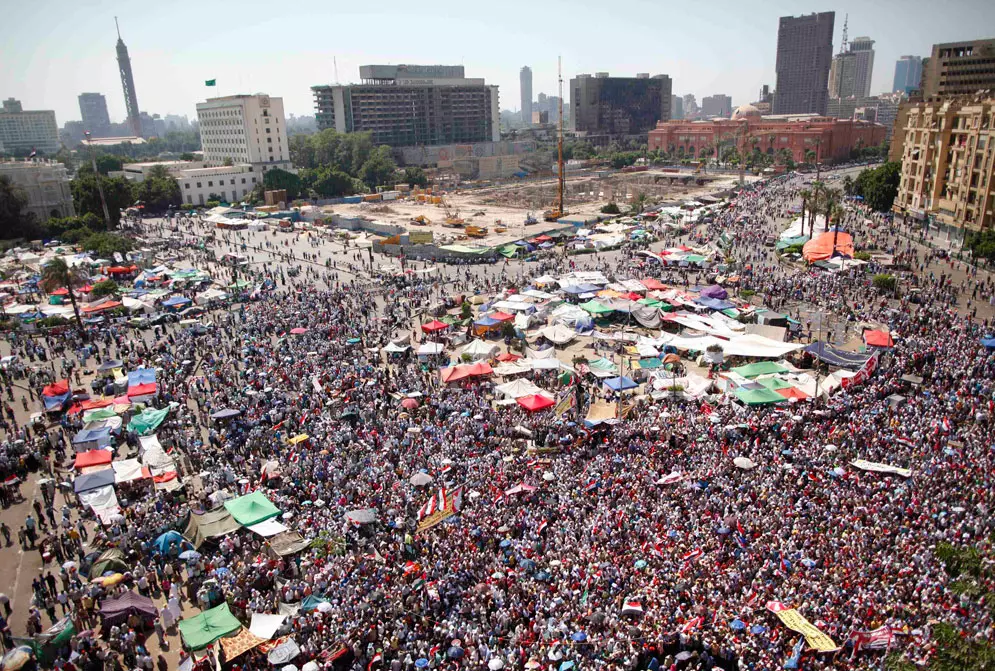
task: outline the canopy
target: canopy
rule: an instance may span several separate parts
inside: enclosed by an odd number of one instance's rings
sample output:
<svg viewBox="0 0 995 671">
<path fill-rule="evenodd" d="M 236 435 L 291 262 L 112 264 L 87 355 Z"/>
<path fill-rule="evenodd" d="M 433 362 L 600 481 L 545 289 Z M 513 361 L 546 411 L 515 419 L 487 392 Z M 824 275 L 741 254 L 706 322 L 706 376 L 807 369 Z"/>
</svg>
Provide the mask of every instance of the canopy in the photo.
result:
<svg viewBox="0 0 995 671">
<path fill-rule="evenodd" d="M 432 321 L 421 325 L 422 330 L 426 332 L 434 332 L 443 330 L 449 328 L 449 324 L 447 324 L 438 320 L 434 320 Z"/>
<path fill-rule="evenodd" d="M 217 420 L 225 419 L 237 416 L 241 414 L 239 410 L 235 409 L 223 409 L 211 414 L 211 418 Z"/>
<path fill-rule="evenodd" d="M 53 397 L 62 396 L 70 391 L 68 379 L 64 379 L 46 386 L 43 388 L 42 395 L 44 396 Z"/>
<path fill-rule="evenodd" d="M 99 577 L 108 572 L 116 572 L 125 573 L 131 570 L 129 565 L 124 560 L 124 553 L 116 547 L 102 552 L 92 564 L 89 573 L 89 578 L 92 579 Z"/>
<path fill-rule="evenodd" d="M 560 345 L 566 344 L 577 337 L 577 332 L 560 324 L 555 324 L 545 328 L 540 331 L 541 335 L 555 344 Z"/>
<path fill-rule="evenodd" d="M 200 514 L 191 513 L 184 533 L 185 537 L 190 539 L 195 547 L 199 547 L 208 539 L 221 537 L 238 530 L 239 524 L 227 509 L 221 509 Z"/>
<path fill-rule="evenodd" d="M 855 252 L 853 240 L 850 234 L 841 232 L 828 231 L 821 234 L 804 244 L 803 249 L 803 256 L 806 261 L 811 262 L 827 260 L 836 255 L 841 255 L 852 258 Z M 836 241 L 834 246 L 834 236 Z"/>
<path fill-rule="evenodd" d="M 638 386 L 633 380 L 625 376 L 615 377 L 604 380 L 603 384 L 612 390 L 617 391 L 635 388 Z"/>
<path fill-rule="evenodd" d="M 96 471 L 78 476 L 74 479 L 73 484 L 75 493 L 80 493 L 112 485 L 115 483 L 115 474 L 113 469 L 107 468 L 102 470 Z"/>
<path fill-rule="evenodd" d="M 161 409 L 148 408 L 141 413 L 132 418 L 127 427 L 131 431 L 135 431 L 141 436 L 149 435 L 163 422 L 169 411 L 169 407 Z"/>
<path fill-rule="evenodd" d="M 178 624 L 185 646 L 189 649 L 194 650 L 202 649 L 221 638 L 239 630 L 242 626 L 238 619 L 231 613 L 226 602 L 218 606 L 192 617 L 181 620 Z"/>
<path fill-rule="evenodd" d="M 785 372 L 789 369 L 778 363 L 770 361 L 763 361 L 732 368 L 731 371 L 745 378 L 754 378 L 758 376 Z"/>
<path fill-rule="evenodd" d="M 101 449 L 78 453 L 74 465 L 75 469 L 80 469 L 92 466 L 110 464 L 112 460 L 112 452 Z"/>
<path fill-rule="evenodd" d="M 461 350 L 461 354 L 465 354 L 474 359 L 489 358 L 499 349 L 497 345 L 492 343 L 488 343 L 479 339 L 474 339 Z"/>
<path fill-rule="evenodd" d="M 839 367 L 851 369 L 858 369 L 865 364 L 870 357 L 869 355 L 846 351 L 836 347 L 826 342 L 817 341 L 805 348 L 805 351 L 821 361 Z"/>
<path fill-rule="evenodd" d="M 863 334 L 864 342 L 869 346 L 887 348 L 894 347 L 894 342 L 889 332 L 880 330 L 865 330 Z"/>
<path fill-rule="evenodd" d="M 287 530 L 274 536 L 269 539 L 270 549 L 279 556 L 284 557 L 300 552 L 309 547 L 310 542 L 303 538 L 298 532 L 291 530 Z"/>
<path fill-rule="evenodd" d="M 593 299 L 585 303 L 579 305 L 579 307 L 591 314 L 598 315 L 607 314 L 615 311 L 611 308 Z"/>
<path fill-rule="evenodd" d="M 543 390 L 530 381 L 525 379 L 519 379 L 494 387 L 496 391 L 510 398 L 515 399 L 527 396 L 541 394 Z"/>
<path fill-rule="evenodd" d="M 261 492 L 257 491 L 225 502 L 224 506 L 241 526 L 250 526 L 280 515 L 280 510 Z"/>
<path fill-rule="evenodd" d="M 174 296 L 162 302 L 163 307 L 176 307 L 181 305 L 185 305 L 191 303 L 191 299 L 187 298 L 183 296 Z"/>
<path fill-rule="evenodd" d="M 756 390 L 738 389 L 734 392 L 739 400 L 748 405 L 760 405 L 777 403 L 786 401 L 785 397 L 775 391 L 764 388 Z"/>
<path fill-rule="evenodd" d="M 555 401 L 549 397 L 537 394 L 521 397 L 516 399 L 519 405 L 528 410 L 533 412 L 541 410 L 549 407 L 555 405 Z"/>
<path fill-rule="evenodd" d="M 718 285 L 713 285 L 700 290 L 700 296 L 704 298 L 709 298 L 723 300 L 728 297 L 727 291 L 722 287 Z"/>
<path fill-rule="evenodd" d="M 100 611 L 105 627 L 126 621 L 132 615 L 137 615 L 146 620 L 153 620 L 157 618 L 157 609 L 152 599 L 132 591 L 128 591 L 116 598 L 104 600 L 101 606 Z"/>
<path fill-rule="evenodd" d="M 130 371 L 127 375 L 129 386 L 135 386 L 147 384 L 154 384 L 156 381 L 156 374 L 154 369 L 144 368 L 140 368 L 136 370 Z"/>
</svg>

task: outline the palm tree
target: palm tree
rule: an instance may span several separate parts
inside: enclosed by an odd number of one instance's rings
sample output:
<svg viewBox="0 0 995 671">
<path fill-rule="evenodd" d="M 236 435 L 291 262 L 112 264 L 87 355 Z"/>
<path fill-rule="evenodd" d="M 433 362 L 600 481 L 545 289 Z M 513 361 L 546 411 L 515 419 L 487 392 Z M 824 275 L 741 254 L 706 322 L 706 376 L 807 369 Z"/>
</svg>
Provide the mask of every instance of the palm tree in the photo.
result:
<svg viewBox="0 0 995 671">
<path fill-rule="evenodd" d="M 89 342 L 88 335 L 83 326 L 75 296 L 73 290 L 85 285 L 89 278 L 77 267 L 70 268 L 63 258 L 55 258 L 47 263 L 42 270 L 42 275 L 39 285 L 44 291 L 51 293 L 61 288 L 66 288 L 72 305 L 78 327 L 85 342 Z"/>
<path fill-rule="evenodd" d="M 824 232 L 829 232 L 830 219 L 835 210 L 841 206 L 840 190 L 832 188 L 827 188 L 825 191 L 824 201 L 823 203 L 826 220 L 824 226 Z"/>
<path fill-rule="evenodd" d="M 808 189 L 803 189 L 799 191 L 800 198 L 801 196 L 803 202 L 802 213 L 802 220 L 801 231 L 804 236 L 806 210 L 809 202 L 810 202 L 813 196 L 813 192 Z"/>
<path fill-rule="evenodd" d="M 809 201 L 809 222 L 810 228 L 809 237 L 814 239 L 814 227 L 816 220 L 817 214 L 822 210 L 825 199 L 825 185 L 820 181 L 813 181 L 812 186 L 811 195 Z"/>
</svg>

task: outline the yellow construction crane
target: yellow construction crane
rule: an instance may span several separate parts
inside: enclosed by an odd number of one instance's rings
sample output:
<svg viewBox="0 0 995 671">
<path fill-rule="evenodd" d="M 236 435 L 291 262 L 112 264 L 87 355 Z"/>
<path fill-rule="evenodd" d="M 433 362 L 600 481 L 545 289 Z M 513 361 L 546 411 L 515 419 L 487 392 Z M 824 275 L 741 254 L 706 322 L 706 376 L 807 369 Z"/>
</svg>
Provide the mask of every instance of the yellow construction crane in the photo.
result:
<svg viewBox="0 0 995 671">
<path fill-rule="evenodd" d="M 562 77 L 562 57 L 558 57 L 558 75 L 559 99 L 558 108 L 559 115 L 558 132 L 558 197 L 555 209 L 544 212 L 544 219 L 547 221 L 555 221 L 567 214 L 564 208 L 564 190 L 565 174 L 563 156 L 563 108 Z"/>
<path fill-rule="evenodd" d="M 465 220 L 459 217 L 460 213 L 458 208 L 452 209 L 444 197 L 442 197 L 440 203 L 444 209 L 446 214 L 446 218 L 444 222 L 444 226 L 457 228 L 461 227 L 465 224 Z"/>
</svg>

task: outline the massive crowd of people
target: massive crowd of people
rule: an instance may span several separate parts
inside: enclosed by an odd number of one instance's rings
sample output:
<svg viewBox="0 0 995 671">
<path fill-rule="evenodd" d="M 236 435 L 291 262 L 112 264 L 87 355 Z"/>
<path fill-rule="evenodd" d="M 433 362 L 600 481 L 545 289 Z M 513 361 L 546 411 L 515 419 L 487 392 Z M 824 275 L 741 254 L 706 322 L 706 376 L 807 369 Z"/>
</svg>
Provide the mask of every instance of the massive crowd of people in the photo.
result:
<svg viewBox="0 0 995 671">
<path fill-rule="evenodd" d="M 878 668 L 883 651 L 854 651 L 853 634 L 888 627 L 897 635 L 889 648 L 921 661 L 931 655 L 930 625 L 947 621 L 970 637 L 993 640 L 992 613 L 951 593 L 936 544 L 983 545 L 990 536 L 995 453 L 990 440 L 995 360 L 979 343 L 989 323 L 972 317 L 967 301 L 992 301 L 992 280 L 976 276 L 955 284 L 949 273 L 929 271 L 916 247 L 888 232 L 888 221 L 852 205 L 844 226 L 910 263 L 898 300 L 882 296 L 863 271 L 813 272 L 779 264 L 763 245 L 798 202 L 796 177 L 749 189 L 707 226 L 659 230 L 660 244 L 712 244 L 724 232 L 744 280 L 764 305 L 798 315 L 824 310 L 847 332 L 863 322 L 886 324 L 897 340 L 870 379 L 815 403 L 757 409 L 726 401 L 641 403 L 615 425 L 586 429 L 581 418 L 493 405 L 493 379 L 444 385 L 436 368 L 410 354 L 388 355 L 380 350 L 405 330 L 417 332 L 417 316 L 456 293 L 486 292 L 572 269 L 599 269 L 613 280 L 650 275 L 679 287 L 704 279 L 685 269 L 639 268 L 631 251 L 579 259 L 549 253 L 533 264 L 451 267 L 421 279 L 373 281 L 374 267 L 358 252 L 334 262 L 319 249 L 307 260 L 265 239 L 256 245 L 275 262 L 246 272 L 274 279 L 274 287 L 235 307 L 209 314 L 214 326 L 205 335 L 169 325 L 138 339 L 122 326 L 95 327 L 91 345 L 69 332 L 56 341 L 10 339 L 12 352 L 50 367 L 50 378 L 90 371 L 102 360 L 121 359 L 126 369 L 157 367 L 158 405 L 177 404 L 157 434 L 184 470 L 185 489 L 170 492 L 150 489 L 124 498 L 122 516 L 101 526 L 64 491 L 12 526 L 40 528 L 52 557 L 35 583 L 28 627 L 38 632 L 68 613 L 81 633 L 55 663 L 62 668 L 164 668 L 166 657 L 149 651 L 152 636 L 176 648 L 176 619 L 224 601 L 246 625 L 253 613 L 288 613 L 279 634 L 299 645 L 298 667 L 313 660 L 322 668 L 459 669 L 782 669 L 798 639 L 765 608 L 773 600 L 796 608 L 840 647 L 836 653 L 803 653 L 801 668 Z M 245 529 L 202 544 L 192 560 L 153 550 L 151 541 L 222 499 L 259 489 L 278 507 L 283 524 L 318 542 L 294 555 L 278 556 L 264 538 Z M 60 473 L 73 451 L 61 446 L 80 427 L 80 418 L 64 417 L 53 441 L 33 441 L 39 430 L 17 423 L 8 407 L 0 470 L 28 479 L 31 465 Z M 133 622 L 102 632 L 95 630 L 100 601 L 130 589 L 157 596 L 162 606 L 153 632 Z M 95 548 L 120 547 L 131 569 L 117 586 L 92 585 L 73 566 Z M 440 486 L 463 493 L 459 513 L 428 531 L 417 532 L 418 511 Z M 911 469 L 911 477 L 862 472 L 847 465 L 857 458 Z M 190 248 L 191 259 L 204 262 L 241 245 L 238 234 L 227 234 L 214 252 Z M 255 649 L 225 663 L 239 669 L 268 669 L 267 655 Z M 356 525 L 345 513 L 373 509 L 376 521 Z M 140 234 L 162 234 L 169 224 L 135 223 Z M 134 453 L 138 437 L 124 432 L 117 449 Z M 575 382 L 546 375 L 539 385 L 550 390 Z M 435 479 L 428 487 L 410 484 L 420 471 Z M 240 411 L 234 419 L 211 419 L 222 408 Z M 741 455 L 757 463 L 751 471 L 733 466 Z M 26 380 L 36 397 L 42 378 Z M 300 270 L 288 278 L 279 262 Z"/>
</svg>

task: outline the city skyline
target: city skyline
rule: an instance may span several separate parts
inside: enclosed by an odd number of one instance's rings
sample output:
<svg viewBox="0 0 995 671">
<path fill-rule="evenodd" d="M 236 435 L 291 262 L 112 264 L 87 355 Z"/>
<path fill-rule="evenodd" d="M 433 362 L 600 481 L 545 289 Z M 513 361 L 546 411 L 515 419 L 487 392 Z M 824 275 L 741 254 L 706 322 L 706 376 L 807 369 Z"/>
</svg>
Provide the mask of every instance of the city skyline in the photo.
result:
<svg viewBox="0 0 995 671">
<path fill-rule="evenodd" d="M 0 97 L 16 97 L 31 109 L 54 109 L 60 125 L 79 118 L 78 95 L 86 91 L 105 94 L 112 122 L 126 119 L 115 53 L 114 15 L 118 15 L 128 47 L 141 109 L 150 113 L 194 115 L 196 103 L 215 96 L 261 92 L 284 98 L 288 115 L 314 115 L 310 86 L 336 83 L 335 60 L 340 84 L 353 82 L 359 65 L 367 63 L 460 64 L 499 87 L 502 109 L 520 110 L 519 71 L 524 63 L 533 68 L 533 96 L 556 93 L 556 59 L 562 53 L 564 81 L 580 73 L 606 71 L 615 76 L 634 76 L 639 72 L 668 72 L 676 94 L 694 93 L 700 98 L 717 93 L 732 95 L 734 107 L 752 101 L 762 84 L 773 84 L 779 16 L 800 16 L 815 11 L 837 12 L 832 51 L 839 51 L 842 29 L 841 14 L 849 14 L 850 35 L 867 35 L 875 40 L 876 65 L 871 86 L 872 95 L 891 90 L 895 62 L 904 54 L 928 56 L 931 44 L 991 37 L 978 31 L 995 24 L 995 6 L 975 0 L 953 3 L 973 17 L 968 27 L 949 6 L 928 6 L 909 11 L 907 4 L 801 3 L 778 2 L 755 8 L 725 1 L 682 17 L 684 28 L 662 42 L 652 19 L 638 22 L 613 17 L 658 15 L 665 20 L 667 11 L 635 0 L 627 0 L 610 15 L 591 22 L 592 12 L 561 13 L 555 5 L 537 6 L 513 0 L 497 14 L 470 9 L 462 3 L 444 2 L 432 16 L 406 10 L 403 4 L 386 1 L 375 13 L 362 9 L 332 8 L 307 0 L 299 6 L 311 26 L 353 24 L 370 30 L 342 30 L 333 49 L 312 45 L 308 39 L 292 40 L 288 48 L 274 47 L 279 37 L 267 12 L 252 13 L 250 1 L 236 23 L 218 3 L 197 4 L 197 20 L 211 26 L 209 40 L 202 31 L 180 29 L 177 6 L 103 6 L 52 26 L 40 37 L 25 30 L 4 34 L 4 60 L 9 66 L 0 73 Z M 25 3 L 8 8 L 7 28 L 45 23 L 61 6 L 69 13 L 77 6 L 58 0 L 43 7 Z M 607 30 L 625 31 L 624 49 L 589 50 L 584 39 L 549 40 L 551 26 L 558 21 L 560 34 L 602 39 Z M 500 56 L 481 36 L 514 35 L 516 51 Z M 429 40 L 403 39 L 415 32 L 446 38 Z M 217 79 L 217 88 L 204 87 L 207 79 Z"/>
</svg>

